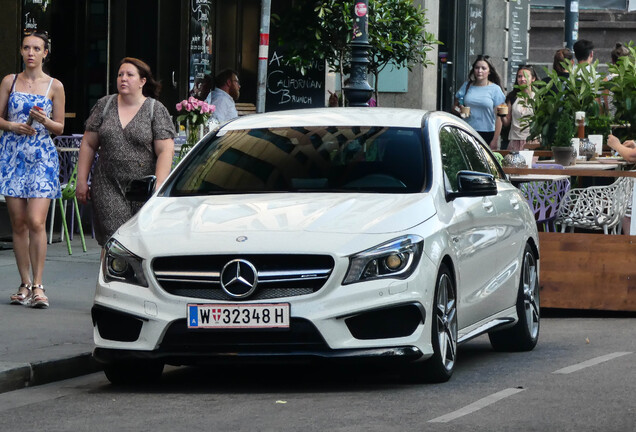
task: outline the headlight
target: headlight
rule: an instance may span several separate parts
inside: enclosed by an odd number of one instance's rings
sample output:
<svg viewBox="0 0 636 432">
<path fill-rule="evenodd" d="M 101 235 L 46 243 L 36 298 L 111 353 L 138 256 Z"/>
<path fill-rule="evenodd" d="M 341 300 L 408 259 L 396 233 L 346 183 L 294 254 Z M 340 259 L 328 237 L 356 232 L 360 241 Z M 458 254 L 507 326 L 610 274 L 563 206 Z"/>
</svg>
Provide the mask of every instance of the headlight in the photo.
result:
<svg viewBox="0 0 636 432">
<path fill-rule="evenodd" d="M 404 279 L 410 276 L 416 268 L 422 253 L 423 241 L 421 237 L 413 235 L 410 235 L 398 238 L 351 256 L 349 268 L 342 285 L 382 278 L 389 278 Z"/>
<path fill-rule="evenodd" d="M 104 258 L 102 261 L 102 268 L 105 281 L 120 281 L 142 286 L 149 287 L 143 271 L 142 264 L 142 259 L 129 251 L 114 239 L 110 239 L 106 244 Z"/>
</svg>

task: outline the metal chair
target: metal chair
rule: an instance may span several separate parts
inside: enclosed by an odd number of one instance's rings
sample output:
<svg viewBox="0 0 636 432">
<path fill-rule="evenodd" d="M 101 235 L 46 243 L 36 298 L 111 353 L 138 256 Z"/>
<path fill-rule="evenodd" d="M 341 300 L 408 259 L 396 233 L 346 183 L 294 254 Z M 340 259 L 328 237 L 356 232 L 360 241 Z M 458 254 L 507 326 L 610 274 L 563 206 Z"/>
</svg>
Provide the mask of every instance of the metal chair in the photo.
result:
<svg viewBox="0 0 636 432">
<path fill-rule="evenodd" d="M 59 178 L 62 190 L 68 184 L 76 164 L 77 158 L 82 137 L 81 135 L 72 135 L 68 136 L 56 136 L 53 141 L 58 151 L 60 170 Z M 53 234 L 56 210 L 56 206 L 52 204 L 51 209 L 48 243 L 51 244 L 53 240 Z M 72 213 L 71 220 L 71 227 L 70 238 L 72 241 L 72 234 L 74 226 L 74 213 Z M 68 229 L 62 232 L 62 236 L 69 235 Z M 72 205 L 76 205 L 74 201 Z"/>
<path fill-rule="evenodd" d="M 83 250 L 85 253 L 87 250 L 83 230 L 79 208 L 76 196 L 77 168 L 77 163 L 76 163 L 67 183 L 62 189 L 62 197 L 57 200 L 59 205 L 63 229 L 66 235 L 65 240 L 66 238 L 67 248 L 70 256 L 72 253 L 71 242 L 72 238 L 69 234 L 65 210 L 65 201 L 73 200 L 73 204 L 72 207 L 77 217 L 78 226 Z"/>
<path fill-rule="evenodd" d="M 596 230 L 603 230 L 604 234 L 620 234 L 622 223 L 632 196 L 633 179 L 628 177 L 621 177 L 609 186 L 593 186 L 586 188 L 577 188 L 571 189 L 561 202 L 555 223 L 561 226 L 561 232 L 566 232 L 567 228 L 572 232 L 577 228 Z"/>
<path fill-rule="evenodd" d="M 554 223 L 557 216 L 559 205 L 563 198 L 570 188 L 570 181 L 568 178 L 552 181 L 535 181 L 522 183 L 519 188 L 526 199 L 535 216 L 538 227 L 543 231 L 548 232 L 555 232 L 556 228 Z"/>
</svg>

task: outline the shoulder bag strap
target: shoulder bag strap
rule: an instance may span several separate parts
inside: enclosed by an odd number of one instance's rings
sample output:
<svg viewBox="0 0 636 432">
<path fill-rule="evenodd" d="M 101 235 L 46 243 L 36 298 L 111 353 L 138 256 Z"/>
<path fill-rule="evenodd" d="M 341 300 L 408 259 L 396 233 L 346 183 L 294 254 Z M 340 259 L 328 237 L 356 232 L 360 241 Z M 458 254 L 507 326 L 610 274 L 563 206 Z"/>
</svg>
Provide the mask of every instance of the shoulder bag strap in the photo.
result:
<svg viewBox="0 0 636 432">
<path fill-rule="evenodd" d="M 7 99 L 7 103 L 5 115 L 5 119 L 8 120 L 9 118 L 9 113 L 10 95 L 13 93 L 15 84 L 16 83 L 18 74 L 14 74 L 14 78 L 12 84 L 10 88 L 9 95 Z"/>
<path fill-rule="evenodd" d="M 118 95 L 117 94 L 113 94 L 107 101 L 104 107 L 102 114 L 102 118 L 103 118 L 106 112 L 114 98 Z"/>
<path fill-rule="evenodd" d="M 151 122 L 154 120 L 154 108 L 156 100 L 153 98 L 151 98 L 150 112 Z"/>
</svg>

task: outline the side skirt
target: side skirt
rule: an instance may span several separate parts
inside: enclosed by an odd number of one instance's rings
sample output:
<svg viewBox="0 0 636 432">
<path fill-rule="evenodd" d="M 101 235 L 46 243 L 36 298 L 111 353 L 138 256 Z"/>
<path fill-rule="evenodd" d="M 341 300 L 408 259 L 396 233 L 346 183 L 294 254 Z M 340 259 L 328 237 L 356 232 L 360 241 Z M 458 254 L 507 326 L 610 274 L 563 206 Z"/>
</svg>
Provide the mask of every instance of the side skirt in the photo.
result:
<svg viewBox="0 0 636 432">
<path fill-rule="evenodd" d="M 500 327 L 505 326 L 511 324 L 515 322 L 515 318 L 498 318 L 483 324 L 464 335 L 458 338 L 458 343 L 462 343 L 481 335 L 494 329 Z"/>
</svg>

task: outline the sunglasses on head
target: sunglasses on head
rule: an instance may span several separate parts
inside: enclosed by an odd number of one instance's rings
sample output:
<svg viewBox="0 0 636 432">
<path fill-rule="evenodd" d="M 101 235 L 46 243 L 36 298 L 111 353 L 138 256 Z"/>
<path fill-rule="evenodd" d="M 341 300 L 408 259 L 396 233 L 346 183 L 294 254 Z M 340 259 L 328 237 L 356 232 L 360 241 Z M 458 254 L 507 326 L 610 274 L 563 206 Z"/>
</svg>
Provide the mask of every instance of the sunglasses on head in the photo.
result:
<svg viewBox="0 0 636 432">
<path fill-rule="evenodd" d="M 23 34 L 25 37 L 28 36 L 43 36 L 47 38 L 47 40 L 49 36 L 48 31 L 30 30 L 25 30 Z"/>
</svg>

